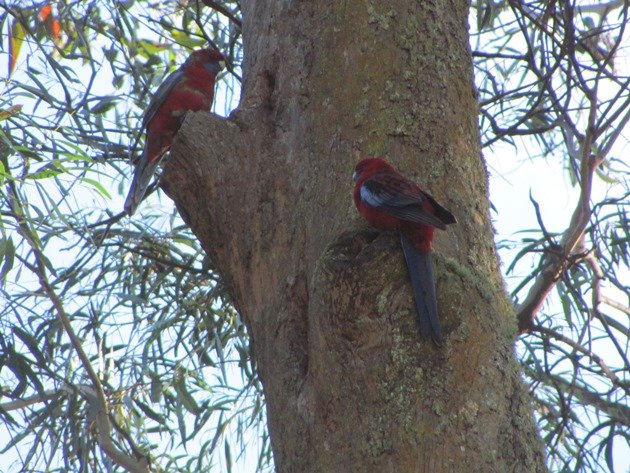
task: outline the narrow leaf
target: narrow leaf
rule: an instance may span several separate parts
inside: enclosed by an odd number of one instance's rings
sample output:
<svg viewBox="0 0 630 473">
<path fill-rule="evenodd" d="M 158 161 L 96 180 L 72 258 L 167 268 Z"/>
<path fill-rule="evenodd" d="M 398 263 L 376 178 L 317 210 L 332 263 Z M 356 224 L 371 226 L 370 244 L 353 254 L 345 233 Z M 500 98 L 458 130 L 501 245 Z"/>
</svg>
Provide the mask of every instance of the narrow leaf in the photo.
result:
<svg viewBox="0 0 630 473">
<path fill-rule="evenodd" d="M 26 33 L 25 29 L 19 20 L 15 19 L 9 29 L 9 77 L 15 69 L 20 50 L 25 39 Z"/>
</svg>

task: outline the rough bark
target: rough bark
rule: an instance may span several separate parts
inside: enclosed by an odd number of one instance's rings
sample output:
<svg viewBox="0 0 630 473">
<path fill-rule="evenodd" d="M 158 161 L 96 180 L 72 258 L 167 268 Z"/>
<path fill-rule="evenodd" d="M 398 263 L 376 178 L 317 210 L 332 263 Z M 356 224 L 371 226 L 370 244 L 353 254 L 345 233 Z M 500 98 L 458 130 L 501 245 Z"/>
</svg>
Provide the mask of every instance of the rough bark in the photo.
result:
<svg viewBox="0 0 630 473">
<path fill-rule="evenodd" d="M 244 81 L 240 107 L 228 120 L 202 113 L 190 114 L 177 139 L 162 182 L 218 269 L 253 338 L 254 354 L 264 386 L 275 464 L 279 472 L 544 471 L 544 459 L 531 417 L 531 408 L 513 357 L 514 314 L 504 295 L 489 219 L 486 174 L 480 155 L 476 105 L 467 35 L 467 1 L 327 1 L 243 1 Z M 385 155 L 456 214 L 459 223 L 438 235 L 435 254 L 439 309 L 447 340 L 440 349 L 420 338 L 407 274 L 397 236 L 372 232 L 360 222 L 351 202 L 351 174 L 358 150 L 367 155 Z"/>
</svg>

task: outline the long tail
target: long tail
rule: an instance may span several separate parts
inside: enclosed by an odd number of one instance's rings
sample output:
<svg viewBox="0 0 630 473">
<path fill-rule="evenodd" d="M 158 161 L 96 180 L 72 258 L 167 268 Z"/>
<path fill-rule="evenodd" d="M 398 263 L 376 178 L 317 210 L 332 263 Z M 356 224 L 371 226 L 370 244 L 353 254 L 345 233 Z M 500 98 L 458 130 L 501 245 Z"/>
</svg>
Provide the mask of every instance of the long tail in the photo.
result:
<svg viewBox="0 0 630 473">
<path fill-rule="evenodd" d="M 158 159 L 151 161 L 144 156 L 142 156 L 136 166 L 135 172 L 124 206 L 125 212 L 130 216 L 134 213 L 142 200 L 146 192 L 150 182 L 161 159 Z"/>
<path fill-rule="evenodd" d="M 419 252 L 406 237 L 401 234 L 401 242 L 411 281 L 418 315 L 421 335 L 426 337 L 430 335 L 436 344 L 439 345 L 442 339 L 442 335 L 437 308 L 437 304 L 432 257 L 430 252 Z"/>
</svg>

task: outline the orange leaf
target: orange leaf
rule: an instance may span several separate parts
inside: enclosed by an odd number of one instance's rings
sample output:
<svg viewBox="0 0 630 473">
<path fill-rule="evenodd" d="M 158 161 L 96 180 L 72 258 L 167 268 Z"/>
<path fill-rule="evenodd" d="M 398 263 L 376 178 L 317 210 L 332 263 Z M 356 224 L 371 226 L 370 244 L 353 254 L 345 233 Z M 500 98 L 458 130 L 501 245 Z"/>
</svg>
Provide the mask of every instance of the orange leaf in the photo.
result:
<svg viewBox="0 0 630 473">
<path fill-rule="evenodd" d="M 51 35 L 55 39 L 59 39 L 60 35 L 60 23 L 55 17 L 52 12 L 52 7 L 50 3 L 46 4 L 40 9 L 39 14 L 40 19 L 44 22 L 45 27 L 49 35 Z"/>
<path fill-rule="evenodd" d="M 13 116 L 19 114 L 22 108 L 22 105 L 15 105 L 6 110 L 1 110 L 0 108 L 0 121 L 4 120 Z"/>
<path fill-rule="evenodd" d="M 48 16 L 52 14 L 52 8 L 50 4 L 45 4 L 40 10 L 39 15 L 42 21 L 45 21 L 48 17 Z"/>
</svg>

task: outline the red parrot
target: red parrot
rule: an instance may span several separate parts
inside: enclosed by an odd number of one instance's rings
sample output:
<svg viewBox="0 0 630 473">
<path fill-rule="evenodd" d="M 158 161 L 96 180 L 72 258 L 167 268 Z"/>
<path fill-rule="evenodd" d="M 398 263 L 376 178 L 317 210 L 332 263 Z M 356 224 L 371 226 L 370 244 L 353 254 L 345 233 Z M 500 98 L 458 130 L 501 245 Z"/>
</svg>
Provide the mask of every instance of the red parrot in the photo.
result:
<svg viewBox="0 0 630 473">
<path fill-rule="evenodd" d="M 142 122 L 142 128 L 147 130 L 143 152 L 137 163 L 133 180 L 125 204 L 125 211 L 129 216 L 134 213 L 145 193 L 157 166 L 170 147 L 187 111 L 210 110 L 213 101 L 215 80 L 217 75 L 225 65 L 225 57 L 213 47 L 194 51 L 179 69 L 169 75 L 160 86 L 153 97 L 147 109 Z"/>
<path fill-rule="evenodd" d="M 437 304 L 431 251 L 435 228 L 446 230 L 446 225 L 456 223 L 455 217 L 447 210 L 436 202 L 432 196 L 420 189 L 418 185 L 401 175 L 386 160 L 379 158 L 368 158 L 362 160 L 356 165 L 353 177 L 355 184 L 353 196 L 357 209 L 370 225 L 382 230 L 395 230 L 399 232 L 415 299 L 421 334 L 425 336 L 431 335 L 436 344 L 440 345 L 442 334 L 437 309 Z"/>
</svg>

